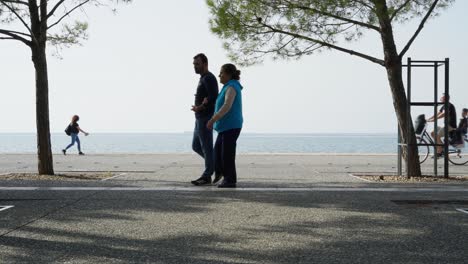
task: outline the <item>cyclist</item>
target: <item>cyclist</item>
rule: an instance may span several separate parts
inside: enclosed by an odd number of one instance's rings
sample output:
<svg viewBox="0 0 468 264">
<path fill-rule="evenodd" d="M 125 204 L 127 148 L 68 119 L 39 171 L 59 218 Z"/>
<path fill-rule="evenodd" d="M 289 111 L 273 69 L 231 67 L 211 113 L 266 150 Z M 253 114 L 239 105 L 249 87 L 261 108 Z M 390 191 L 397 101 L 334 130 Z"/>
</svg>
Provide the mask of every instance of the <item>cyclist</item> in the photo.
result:
<svg viewBox="0 0 468 264">
<path fill-rule="evenodd" d="M 440 102 L 445 103 L 445 99 L 446 100 L 448 101 L 448 108 L 446 112 L 445 105 L 441 107 L 437 115 L 432 117 L 427 120 L 428 122 L 432 122 L 437 119 L 440 119 L 445 117 L 446 113 L 448 114 L 448 132 L 452 132 L 453 131 L 457 128 L 456 119 L 456 111 L 454 105 L 449 102 L 449 96 L 444 94 L 440 97 Z M 442 144 L 441 137 L 445 136 L 444 130 L 445 132 L 444 127 L 437 127 L 437 131 L 438 131 L 436 139 L 437 144 Z M 437 146 L 437 155 L 435 156 L 441 156 L 443 150 L 442 146 Z M 432 131 L 431 134 L 434 139 L 435 137 L 435 131 Z"/>
</svg>

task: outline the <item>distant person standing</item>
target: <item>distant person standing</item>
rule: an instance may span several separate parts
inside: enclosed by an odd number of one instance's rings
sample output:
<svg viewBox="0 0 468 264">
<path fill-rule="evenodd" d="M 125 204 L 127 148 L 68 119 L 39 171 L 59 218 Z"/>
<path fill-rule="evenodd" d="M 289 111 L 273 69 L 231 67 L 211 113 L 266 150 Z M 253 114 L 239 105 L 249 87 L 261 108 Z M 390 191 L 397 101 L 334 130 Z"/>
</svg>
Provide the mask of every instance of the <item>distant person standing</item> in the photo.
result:
<svg viewBox="0 0 468 264">
<path fill-rule="evenodd" d="M 82 130 L 79 126 L 77 122 L 79 121 L 79 116 L 75 114 L 72 118 L 71 122 L 65 131 L 65 132 L 71 136 L 71 143 L 64 149 L 62 149 L 63 154 L 66 155 L 66 151 L 75 144 L 75 141 L 77 143 L 77 147 L 79 152 L 79 155 L 84 155 L 84 154 L 81 150 L 80 140 L 78 136 L 78 135 L 80 131 L 84 133 L 86 137 L 90 134 Z"/>
<path fill-rule="evenodd" d="M 465 136 L 468 132 L 468 110 L 467 108 L 463 108 L 462 111 L 462 118 L 461 118 L 457 128 L 456 131 L 453 141 L 456 144 L 464 144 Z"/>
<path fill-rule="evenodd" d="M 457 130 L 463 134 L 467 134 L 468 132 L 468 110 L 467 108 L 463 108 L 462 111 L 462 118 L 460 120 Z"/>
<path fill-rule="evenodd" d="M 215 176 L 214 183 L 224 177 L 223 181 L 218 186 L 218 188 L 236 188 L 237 178 L 235 162 L 237 140 L 240 134 L 243 125 L 242 102 L 242 95 L 241 91 L 243 88 L 239 81 L 240 79 L 240 71 L 232 64 L 226 64 L 221 67 L 219 78 L 223 86 L 216 101 L 215 113 L 206 126 L 210 129 L 214 128 L 218 133 L 214 149 L 215 155 Z"/>
<path fill-rule="evenodd" d="M 205 168 L 202 174 L 198 179 L 191 181 L 192 184 L 197 185 L 207 185 L 212 183 L 211 177 L 214 172 L 213 138 L 213 134 L 212 130 L 207 128 L 207 123 L 213 115 L 215 106 L 215 102 L 218 94 L 218 84 L 216 78 L 208 69 L 208 59 L 202 52 L 193 58 L 193 64 L 195 73 L 200 75 L 200 79 L 196 91 L 195 98 L 195 102 L 191 109 L 195 114 L 195 125 L 192 144 L 192 149 L 204 159 L 205 163 Z"/>
</svg>

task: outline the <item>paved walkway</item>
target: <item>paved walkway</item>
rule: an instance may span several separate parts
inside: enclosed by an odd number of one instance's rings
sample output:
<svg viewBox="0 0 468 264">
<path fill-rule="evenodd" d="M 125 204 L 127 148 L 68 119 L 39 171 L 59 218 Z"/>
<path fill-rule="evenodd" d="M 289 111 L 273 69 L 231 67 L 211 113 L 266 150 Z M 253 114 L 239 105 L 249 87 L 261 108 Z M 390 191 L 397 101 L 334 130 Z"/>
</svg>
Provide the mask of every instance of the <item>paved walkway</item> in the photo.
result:
<svg viewBox="0 0 468 264">
<path fill-rule="evenodd" d="M 464 210 L 468 205 L 468 184 L 433 184 L 429 183 L 407 184 L 383 184 L 367 182 L 352 176 L 353 173 L 391 173 L 396 171 L 396 157 L 383 155 L 239 155 L 238 160 L 239 187 L 235 190 L 221 190 L 214 187 L 194 187 L 187 183 L 201 172 L 201 160 L 194 155 L 124 155 L 54 156 L 56 172 L 82 171 L 89 172 L 110 172 L 106 181 L 0 181 L 0 263 L 426 263 L 465 263 L 468 258 L 468 214 Z M 0 174 L 12 172 L 32 172 L 36 170 L 35 155 L 0 155 Z M 451 167 L 451 175 L 461 175 L 468 172 L 467 167 Z M 429 164 L 424 169 L 429 171 L 433 168 Z"/>
</svg>

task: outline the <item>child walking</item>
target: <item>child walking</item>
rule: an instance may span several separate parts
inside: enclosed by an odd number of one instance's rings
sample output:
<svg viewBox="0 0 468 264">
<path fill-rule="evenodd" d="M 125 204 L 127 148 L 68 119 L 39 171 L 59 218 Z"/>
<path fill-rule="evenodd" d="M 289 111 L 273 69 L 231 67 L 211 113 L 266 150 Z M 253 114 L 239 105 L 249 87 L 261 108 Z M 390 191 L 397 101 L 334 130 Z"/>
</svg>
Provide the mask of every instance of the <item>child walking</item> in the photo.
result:
<svg viewBox="0 0 468 264">
<path fill-rule="evenodd" d="M 75 144 L 75 141 L 77 143 L 78 151 L 79 151 L 79 155 L 84 155 L 84 154 L 81 150 L 80 140 L 79 139 L 78 135 L 80 131 L 84 133 L 85 136 L 88 136 L 89 134 L 81 129 L 78 124 L 77 122 L 79 121 L 79 116 L 75 114 L 72 118 L 71 122 L 67 128 L 67 131 L 69 131 L 71 138 L 71 143 L 64 149 L 62 149 L 63 154 L 66 155 L 66 151 Z"/>
</svg>

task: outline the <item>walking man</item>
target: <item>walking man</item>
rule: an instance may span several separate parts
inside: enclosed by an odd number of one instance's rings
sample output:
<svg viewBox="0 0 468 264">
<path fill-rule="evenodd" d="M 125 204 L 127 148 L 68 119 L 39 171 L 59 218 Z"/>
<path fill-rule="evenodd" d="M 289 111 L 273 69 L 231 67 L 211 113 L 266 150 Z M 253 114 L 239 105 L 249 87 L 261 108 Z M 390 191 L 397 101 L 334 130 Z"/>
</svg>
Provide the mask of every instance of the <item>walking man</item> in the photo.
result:
<svg viewBox="0 0 468 264">
<path fill-rule="evenodd" d="M 205 163 L 205 169 L 202 174 L 198 179 L 191 181 L 192 184 L 197 185 L 208 185 L 212 182 L 211 177 L 214 172 L 213 134 L 212 130 L 207 128 L 207 124 L 214 114 L 215 104 L 218 93 L 218 85 L 216 77 L 208 70 L 208 59 L 202 52 L 193 58 L 193 62 L 195 73 L 200 75 L 200 79 L 196 91 L 195 98 L 195 102 L 191 109 L 195 114 L 195 125 L 192 144 L 192 149 L 204 159 Z"/>
</svg>

